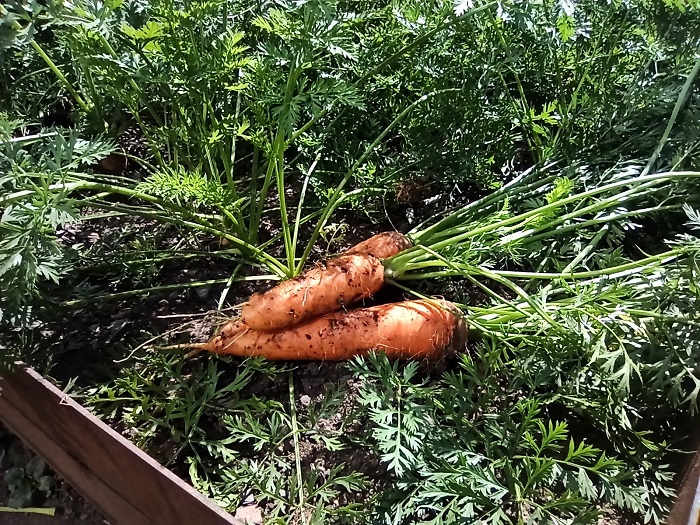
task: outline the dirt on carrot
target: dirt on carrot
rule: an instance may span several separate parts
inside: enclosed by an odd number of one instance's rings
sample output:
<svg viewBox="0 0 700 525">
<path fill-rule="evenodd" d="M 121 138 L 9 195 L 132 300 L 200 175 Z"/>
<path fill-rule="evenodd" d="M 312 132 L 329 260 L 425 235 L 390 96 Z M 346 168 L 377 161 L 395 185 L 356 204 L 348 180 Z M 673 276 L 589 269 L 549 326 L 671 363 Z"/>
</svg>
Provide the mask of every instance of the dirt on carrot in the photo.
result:
<svg viewBox="0 0 700 525">
<path fill-rule="evenodd" d="M 370 297 L 382 288 L 384 281 L 384 269 L 379 259 L 370 255 L 346 255 L 327 261 L 325 265 L 310 270 L 298 277 L 281 283 L 272 289 L 262 294 L 254 294 L 242 310 L 242 318 L 246 325 L 254 330 L 273 331 L 289 327 L 312 317 L 334 311 Z"/>
<path fill-rule="evenodd" d="M 392 359 L 427 359 L 436 360 L 442 358 L 449 349 L 462 349 L 466 343 L 467 329 L 456 307 L 450 303 L 442 301 L 426 301 L 420 300 L 388 304 L 342 312 L 330 313 L 283 330 L 272 332 L 262 332 L 247 328 L 243 321 L 236 321 L 207 343 L 198 346 L 212 352 L 240 356 L 262 356 L 272 360 L 321 360 L 338 361 L 364 354 L 373 349 L 384 352 Z"/>
</svg>

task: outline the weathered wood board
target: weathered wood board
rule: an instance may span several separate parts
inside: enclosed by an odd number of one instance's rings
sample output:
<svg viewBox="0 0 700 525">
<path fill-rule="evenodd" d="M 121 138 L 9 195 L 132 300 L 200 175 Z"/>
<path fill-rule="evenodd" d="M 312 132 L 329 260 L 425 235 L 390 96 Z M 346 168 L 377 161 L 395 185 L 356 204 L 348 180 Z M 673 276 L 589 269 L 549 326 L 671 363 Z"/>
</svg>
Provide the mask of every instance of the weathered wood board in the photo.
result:
<svg viewBox="0 0 700 525">
<path fill-rule="evenodd" d="M 154 460 L 31 369 L 21 367 L 11 372 L 0 371 L 0 419 L 78 491 L 104 514 L 112 525 L 242 525 L 241 521 L 233 517 Z"/>
<path fill-rule="evenodd" d="M 670 511 L 666 521 L 666 525 L 700 525 L 700 432 L 694 438 L 696 445 L 696 452 L 690 455 L 677 490 L 677 495 L 673 506 Z"/>
</svg>

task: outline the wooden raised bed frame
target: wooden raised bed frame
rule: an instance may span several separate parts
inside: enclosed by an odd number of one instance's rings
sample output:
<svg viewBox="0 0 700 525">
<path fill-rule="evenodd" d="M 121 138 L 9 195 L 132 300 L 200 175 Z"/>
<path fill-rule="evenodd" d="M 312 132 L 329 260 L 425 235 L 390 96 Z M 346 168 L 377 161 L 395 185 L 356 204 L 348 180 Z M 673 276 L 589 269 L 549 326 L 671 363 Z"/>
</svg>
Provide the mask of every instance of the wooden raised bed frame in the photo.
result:
<svg viewBox="0 0 700 525">
<path fill-rule="evenodd" d="M 11 372 L 0 371 L 0 419 L 16 434 L 89 501 L 114 525 L 242 525 L 242 521 L 235 518 L 172 473 L 31 369 L 20 367 Z"/>
<path fill-rule="evenodd" d="M 0 371 L 0 419 L 89 501 L 99 509 L 112 525 L 243 525 L 242 521 L 232 516 L 154 460 L 30 368 L 20 367 L 11 372 Z M 689 462 L 678 490 L 678 497 L 665 525 L 700 525 L 700 446 Z"/>
</svg>

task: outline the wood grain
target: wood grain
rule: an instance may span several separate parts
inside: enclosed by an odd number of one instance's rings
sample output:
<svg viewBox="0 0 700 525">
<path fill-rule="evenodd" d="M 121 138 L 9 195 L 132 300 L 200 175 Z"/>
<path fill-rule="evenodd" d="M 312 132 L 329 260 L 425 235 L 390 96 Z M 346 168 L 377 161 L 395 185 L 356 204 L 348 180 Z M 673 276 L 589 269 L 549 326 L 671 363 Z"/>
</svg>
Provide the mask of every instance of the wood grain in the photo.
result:
<svg viewBox="0 0 700 525">
<path fill-rule="evenodd" d="M 10 372 L 0 371 L 0 419 L 77 490 L 106 516 L 112 525 L 242 525 L 241 521 L 233 517 L 154 460 L 31 369 L 21 367 Z"/>
<path fill-rule="evenodd" d="M 685 467 L 679 476 L 680 480 L 677 490 L 676 497 L 665 523 L 667 525 L 700 525 L 700 503 L 699 499 L 700 467 L 700 431 L 697 431 L 692 438 L 696 451 L 687 458 Z"/>
</svg>

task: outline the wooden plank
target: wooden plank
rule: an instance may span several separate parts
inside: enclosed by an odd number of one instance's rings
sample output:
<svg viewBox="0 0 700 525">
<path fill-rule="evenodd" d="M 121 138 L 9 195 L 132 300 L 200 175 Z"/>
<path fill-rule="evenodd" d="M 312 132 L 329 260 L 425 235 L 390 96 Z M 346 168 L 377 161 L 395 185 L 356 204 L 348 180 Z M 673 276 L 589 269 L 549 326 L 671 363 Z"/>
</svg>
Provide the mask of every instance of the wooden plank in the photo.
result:
<svg viewBox="0 0 700 525">
<path fill-rule="evenodd" d="M 11 372 L 2 372 L 0 383 L 0 419 L 77 490 L 103 513 L 113 525 L 187 525 L 203 523 L 210 525 L 242 525 L 241 521 L 235 518 L 169 471 L 31 369 L 19 368 Z"/>
<path fill-rule="evenodd" d="M 682 475 L 677 491 L 677 496 L 666 520 L 666 525 L 700 525 L 700 431 L 692 438 L 695 443 L 696 452 L 689 456 L 688 461 Z"/>
</svg>

